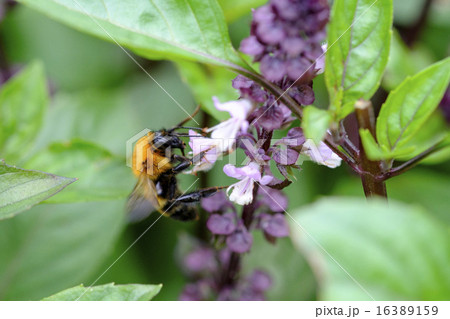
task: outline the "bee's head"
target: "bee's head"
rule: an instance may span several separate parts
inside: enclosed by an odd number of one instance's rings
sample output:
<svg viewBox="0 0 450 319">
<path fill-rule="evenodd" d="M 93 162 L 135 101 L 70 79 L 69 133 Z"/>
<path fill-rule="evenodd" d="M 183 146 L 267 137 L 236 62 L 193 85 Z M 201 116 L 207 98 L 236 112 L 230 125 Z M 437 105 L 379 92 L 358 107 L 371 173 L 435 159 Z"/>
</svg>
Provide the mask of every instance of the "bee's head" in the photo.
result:
<svg viewBox="0 0 450 319">
<path fill-rule="evenodd" d="M 153 146 L 157 149 L 165 150 L 166 149 L 170 147 L 170 148 L 175 149 L 180 149 L 184 154 L 185 144 L 180 138 L 177 133 L 176 133 L 172 131 L 167 131 L 163 129 L 154 133 L 153 142 Z"/>
</svg>

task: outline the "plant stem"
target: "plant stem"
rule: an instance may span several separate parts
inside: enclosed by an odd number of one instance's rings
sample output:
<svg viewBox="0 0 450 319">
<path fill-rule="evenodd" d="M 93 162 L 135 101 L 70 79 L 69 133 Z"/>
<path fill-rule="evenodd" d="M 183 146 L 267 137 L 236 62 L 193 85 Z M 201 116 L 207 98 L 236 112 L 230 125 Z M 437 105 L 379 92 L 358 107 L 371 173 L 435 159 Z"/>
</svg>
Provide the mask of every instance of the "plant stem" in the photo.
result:
<svg viewBox="0 0 450 319">
<path fill-rule="evenodd" d="M 368 158 L 360 139 L 360 161 L 361 171 L 360 175 L 364 190 L 365 195 L 367 198 L 377 196 L 379 196 L 387 199 L 386 185 L 384 179 L 379 178 L 383 172 L 382 166 L 380 161 L 373 161 Z M 355 105 L 355 110 L 358 123 L 360 129 L 368 129 L 375 138 L 375 119 L 371 102 L 369 101 L 360 100 Z"/>
<path fill-rule="evenodd" d="M 394 168 L 383 174 L 383 180 L 386 180 L 392 177 L 397 176 L 403 173 L 417 165 L 420 161 L 429 155 L 443 148 L 439 146 L 435 145 L 434 146 L 428 149 L 422 153 L 409 160 L 402 164 Z"/>
<path fill-rule="evenodd" d="M 240 269 L 241 259 L 240 254 L 234 252 L 231 253 L 229 261 L 220 279 L 219 288 L 219 291 L 225 287 L 229 287 L 233 285 L 237 278 Z M 255 209 L 256 197 L 259 187 L 258 183 L 255 183 L 253 191 L 253 201 L 249 204 L 244 206 L 242 210 L 242 220 L 245 227 L 249 230 L 251 223 L 252 223 Z"/>
</svg>

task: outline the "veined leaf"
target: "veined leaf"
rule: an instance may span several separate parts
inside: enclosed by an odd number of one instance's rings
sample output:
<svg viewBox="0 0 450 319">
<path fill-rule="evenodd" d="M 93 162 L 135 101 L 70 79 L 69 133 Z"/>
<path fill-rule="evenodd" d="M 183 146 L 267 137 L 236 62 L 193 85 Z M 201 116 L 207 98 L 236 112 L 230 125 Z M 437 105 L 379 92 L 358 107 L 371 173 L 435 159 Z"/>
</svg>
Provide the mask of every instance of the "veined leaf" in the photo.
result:
<svg viewBox="0 0 450 319">
<path fill-rule="evenodd" d="M 317 271 L 319 282 L 319 297 L 323 300 L 406 300 L 448 300 L 450 296 L 450 269 L 448 265 L 450 261 L 450 246 L 448 229 L 420 208 L 394 201 L 386 202 L 379 200 L 369 202 L 361 198 L 328 198 L 293 212 L 294 219 L 291 223 L 292 236 L 295 244 L 305 252 Z"/>
<path fill-rule="evenodd" d="M 43 301 L 147 301 L 152 299 L 161 289 L 162 285 L 146 285 L 138 284 L 116 285 L 111 283 L 103 285 L 91 287 L 85 287 L 82 285 L 67 289 L 51 296 L 43 299 Z"/>
<path fill-rule="evenodd" d="M 331 117 L 328 111 L 317 108 L 313 106 L 307 106 L 303 112 L 303 118 L 301 124 L 306 138 L 311 139 L 317 144 L 322 141 L 325 135 L 331 121 Z"/>
<path fill-rule="evenodd" d="M 334 114 L 335 120 L 341 120 L 352 111 L 356 101 L 361 98 L 369 100 L 375 92 L 379 85 L 388 60 L 391 34 L 392 19 L 393 15 L 392 0 L 336 0 L 333 5 L 328 32 L 328 49 L 326 56 L 325 78 L 331 101 L 330 107 Z"/>
<path fill-rule="evenodd" d="M 76 180 L 75 178 L 68 178 L 42 172 L 22 169 L 10 166 L 0 162 L 0 219 L 10 218 L 19 213 L 30 208 L 38 203 L 51 197 Z"/>
<path fill-rule="evenodd" d="M 2 86 L 0 92 L 0 156 L 10 162 L 17 162 L 24 157 L 28 149 L 31 147 L 42 124 L 43 118 L 47 105 L 47 93 L 46 82 L 43 67 L 41 63 L 36 62 L 31 64 Z"/>
<path fill-rule="evenodd" d="M 124 0 L 120 1 L 104 0 L 19 0 L 24 4 L 76 29 L 99 37 L 108 41 L 115 42 L 127 48 L 144 57 L 151 59 L 185 59 L 223 66 L 235 69 L 248 67 L 231 45 L 222 10 L 216 0 Z"/>
<path fill-rule="evenodd" d="M 399 87 L 390 93 L 386 101 L 381 108 L 380 113 L 377 119 L 376 130 L 377 141 L 385 153 L 389 154 L 393 157 L 398 156 L 403 156 L 411 147 L 410 142 L 427 122 L 431 115 L 437 107 L 450 81 L 450 57 L 431 66 L 412 77 L 406 78 Z"/>
</svg>

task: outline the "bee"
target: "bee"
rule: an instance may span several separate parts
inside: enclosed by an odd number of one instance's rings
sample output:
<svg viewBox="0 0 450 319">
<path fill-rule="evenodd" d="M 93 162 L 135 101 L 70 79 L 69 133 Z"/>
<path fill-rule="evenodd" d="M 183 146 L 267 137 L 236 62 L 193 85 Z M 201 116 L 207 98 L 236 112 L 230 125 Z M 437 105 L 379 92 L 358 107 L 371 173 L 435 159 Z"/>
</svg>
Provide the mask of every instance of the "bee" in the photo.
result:
<svg viewBox="0 0 450 319">
<path fill-rule="evenodd" d="M 184 151 L 186 146 L 181 137 L 189 135 L 177 133 L 178 129 L 184 128 L 199 129 L 182 126 L 199 111 L 199 106 L 192 115 L 169 130 L 150 131 L 136 142 L 132 156 L 132 170 L 138 180 L 128 199 L 127 207 L 130 221 L 138 221 L 144 219 L 154 211 L 180 221 L 189 221 L 198 219 L 197 209 L 194 204 L 199 202 L 202 198 L 211 196 L 224 187 L 213 187 L 200 189 L 183 195 L 178 188 L 177 181 L 177 175 L 190 167 L 202 158 L 204 152 L 193 158 L 186 157 Z M 176 149 L 180 150 L 181 155 L 173 153 Z"/>
</svg>

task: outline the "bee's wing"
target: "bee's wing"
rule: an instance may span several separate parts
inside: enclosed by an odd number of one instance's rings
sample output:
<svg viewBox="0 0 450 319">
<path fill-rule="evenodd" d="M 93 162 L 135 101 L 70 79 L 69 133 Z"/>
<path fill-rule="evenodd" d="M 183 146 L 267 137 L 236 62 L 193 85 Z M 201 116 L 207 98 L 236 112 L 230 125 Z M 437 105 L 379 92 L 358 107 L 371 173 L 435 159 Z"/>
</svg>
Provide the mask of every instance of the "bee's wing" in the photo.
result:
<svg viewBox="0 0 450 319">
<path fill-rule="evenodd" d="M 128 215 L 128 220 L 131 222 L 136 222 L 141 220 L 149 216 L 154 210 L 161 211 L 160 206 L 158 199 L 157 191 L 156 187 L 154 183 L 147 175 L 143 173 L 139 177 L 138 181 L 128 199 L 127 207 Z"/>
</svg>

